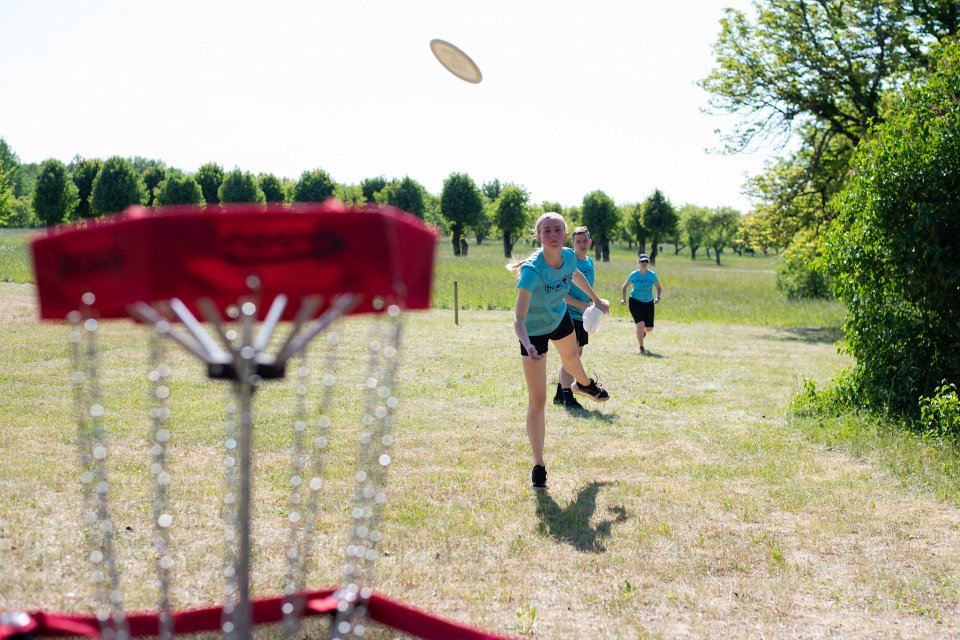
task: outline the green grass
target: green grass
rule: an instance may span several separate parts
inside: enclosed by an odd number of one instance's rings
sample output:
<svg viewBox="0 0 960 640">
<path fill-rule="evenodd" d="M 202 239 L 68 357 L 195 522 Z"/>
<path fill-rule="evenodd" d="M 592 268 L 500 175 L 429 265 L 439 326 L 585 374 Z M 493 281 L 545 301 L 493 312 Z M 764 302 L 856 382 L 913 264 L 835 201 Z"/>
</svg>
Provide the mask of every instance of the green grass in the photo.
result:
<svg viewBox="0 0 960 640">
<path fill-rule="evenodd" d="M 676 256 L 669 250 L 661 253 L 654 267 L 664 289 L 663 303 L 657 308 L 657 321 L 707 322 L 831 330 L 835 331 L 846 314 L 843 305 L 834 301 L 790 302 L 775 288 L 777 257 L 721 255 L 722 267 L 703 256 L 694 262 L 685 251 Z M 501 244 L 490 240 L 480 246 L 470 246 L 468 257 L 454 258 L 449 242 L 442 240 L 438 245 L 438 259 L 433 301 L 436 308 L 453 309 L 453 282 L 457 280 L 460 308 L 466 310 L 512 309 L 515 302 L 515 276 L 506 270 Z M 597 262 L 595 288 L 602 297 L 610 300 L 613 317 L 629 318 L 628 310 L 619 304 L 621 288 L 626 278 L 636 267 L 636 251 L 615 244 L 608 263 Z M 530 248 L 518 242 L 516 254 L 523 257 Z"/>
<path fill-rule="evenodd" d="M 21 229 L 0 229 L 0 282 L 33 282 L 33 277 L 27 247 L 27 238 L 38 231 L 35 230 Z"/>
<path fill-rule="evenodd" d="M 490 631 L 544 638 L 952 637 L 960 634 L 960 525 L 956 459 L 932 443 L 880 429 L 872 440 L 855 423 L 831 424 L 784 416 L 804 378 L 824 384 L 849 362 L 833 345 L 844 310 L 837 304 L 789 303 L 772 288 L 775 259 L 724 257 L 725 266 L 664 255 L 657 266 L 666 290 L 647 358 L 636 356 L 632 324 L 620 313 L 608 319 L 586 349 L 585 366 L 603 379 L 613 398 L 580 416 L 547 406 L 548 494 L 535 494 L 528 488 L 530 459 L 523 426 L 527 397 L 510 322 L 514 282 L 492 242 L 457 260 L 440 244 L 435 310 L 411 315 L 406 323 L 396 433 L 375 588 L 393 597 Z M 84 552 L 65 326 L 36 322 L 32 285 L 0 283 L 0 554 L 0 608 L 90 611 L 92 599 Z M 205 381 L 198 364 L 171 345 L 171 491 L 177 505 L 172 539 L 177 555 L 173 598 L 179 607 L 205 604 L 219 599 L 221 452 L 224 385 Z M 112 497 L 128 606 L 151 609 L 156 591 L 151 575 L 145 331 L 130 322 L 111 322 L 101 330 L 101 364 L 111 442 Z M 338 384 L 311 586 L 322 587 L 339 581 L 353 485 L 363 341 L 369 322 L 359 318 L 343 325 Z M 283 588 L 292 392 L 290 381 L 268 384 L 257 393 L 256 594 L 276 594 Z M 597 265 L 602 295 L 611 298 L 632 266 L 631 252 L 618 248 L 610 265 Z M 456 277 L 468 297 L 457 327 L 444 297 Z M 310 388 L 319 385 L 320 362 L 314 357 Z M 556 352 L 548 354 L 549 382 L 555 381 Z M 494 310 L 479 302 L 489 294 Z"/>
</svg>

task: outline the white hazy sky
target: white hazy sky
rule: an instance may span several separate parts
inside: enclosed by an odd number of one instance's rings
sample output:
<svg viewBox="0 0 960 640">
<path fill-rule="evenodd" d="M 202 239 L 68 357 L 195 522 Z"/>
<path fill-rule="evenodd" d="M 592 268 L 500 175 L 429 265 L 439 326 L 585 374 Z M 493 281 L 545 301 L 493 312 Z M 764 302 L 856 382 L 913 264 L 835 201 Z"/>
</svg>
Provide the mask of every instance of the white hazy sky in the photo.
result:
<svg viewBox="0 0 960 640">
<path fill-rule="evenodd" d="M 119 155 L 152 157 L 189 172 L 210 161 L 232 168 L 296 178 L 305 170 L 323 167 L 337 182 L 358 183 L 365 177 L 409 175 L 437 194 L 450 172 L 467 172 L 479 185 L 495 178 L 525 186 L 534 202 L 549 200 L 575 206 L 589 192 L 600 188 L 619 203 L 638 202 L 658 187 L 676 204 L 727 205 L 750 209 L 740 191 L 746 175 L 760 170 L 764 154 L 729 156 L 708 152 L 721 146 L 715 131 L 732 121 L 700 112 L 709 96 L 695 85 L 714 65 L 711 50 L 725 5 L 748 9 L 750 0 L 402 0 L 261 0 L 144 2 L 137 0 L 1 0 L 0 5 L 0 134 L 24 162 Z M 476 86 L 453 77 L 434 58 L 428 46 L 433 37 L 448 40 L 467 52 L 482 70 L 484 81 Z"/>
</svg>

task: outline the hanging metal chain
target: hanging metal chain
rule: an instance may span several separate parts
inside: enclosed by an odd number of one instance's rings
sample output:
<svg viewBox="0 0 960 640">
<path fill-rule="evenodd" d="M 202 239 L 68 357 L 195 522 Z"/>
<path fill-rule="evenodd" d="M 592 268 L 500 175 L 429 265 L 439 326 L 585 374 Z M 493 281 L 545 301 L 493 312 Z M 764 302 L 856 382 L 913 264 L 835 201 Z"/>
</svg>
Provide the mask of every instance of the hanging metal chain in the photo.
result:
<svg viewBox="0 0 960 640">
<path fill-rule="evenodd" d="M 154 528 L 154 543 L 156 554 L 156 568 L 159 586 L 158 604 L 159 622 L 158 640 L 171 640 L 173 633 L 173 621 L 170 597 L 170 575 L 174 562 L 170 550 L 170 530 L 173 524 L 173 516 L 170 511 L 167 494 L 170 476 L 167 470 L 167 451 L 171 433 L 167 425 L 170 415 L 167 403 L 171 391 L 166 381 L 170 374 L 170 368 L 166 363 L 166 352 L 164 335 L 170 327 L 165 320 L 157 323 L 150 337 L 150 355 L 148 379 L 151 383 L 151 405 L 149 410 L 153 444 L 151 448 L 152 461 L 150 469 L 153 480 L 154 495 L 152 505 Z"/>
<path fill-rule="evenodd" d="M 306 443 L 308 432 L 306 398 L 309 375 L 306 352 L 302 356 L 297 372 L 296 395 L 292 457 L 291 490 L 289 513 L 290 533 L 287 551 L 287 572 L 283 606 L 284 640 L 293 640 L 299 631 L 304 605 L 303 594 L 305 590 L 313 552 L 314 540 L 319 514 L 319 495 L 323 485 L 323 454 L 329 440 L 328 433 L 332 423 L 329 413 L 336 381 L 337 349 L 340 334 L 330 330 L 326 337 L 327 348 L 322 383 L 323 388 L 312 443 Z M 304 501 L 304 486 L 306 486 L 306 501 Z"/>
<path fill-rule="evenodd" d="M 225 409 L 224 438 L 224 461 L 223 524 L 224 552 L 223 567 L 225 583 L 223 592 L 226 602 L 223 612 L 222 630 L 225 640 L 232 640 L 236 638 L 236 631 L 234 619 L 234 603 L 238 590 L 238 578 L 236 570 L 238 554 L 238 517 L 239 475 L 238 471 L 236 425 L 238 398 L 238 384 L 229 384 Z"/>
<path fill-rule="evenodd" d="M 99 322 L 92 316 L 91 305 L 96 301 L 92 292 L 82 295 L 82 305 L 79 311 L 72 312 L 68 318 L 71 323 L 69 339 L 74 370 L 72 376 L 74 391 L 77 440 L 81 461 L 81 481 L 84 493 L 91 566 L 90 576 L 96 590 L 98 603 L 96 613 L 104 640 L 129 640 L 129 629 L 123 609 L 119 578 L 114 550 L 114 529 L 109 507 L 109 487 L 106 463 L 107 455 L 106 436 L 102 420 L 105 411 L 99 381 L 97 337 Z"/>
<path fill-rule="evenodd" d="M 380 517 L 386 501 L 385 489 L 387 469 L 392 459 L 387 452 L 393 443 L 393 415 L 398 403 L 393 391 L 399 361 L 398 354 L 402 325 L 400 308 L 392 304 L 387 311 L 388 321 L 375 320 L 369 343 L 369 357 L 364 398 L 364 412 L 361 418 L 360 450 L 356 475 L 355 505 L 351 515 L 352 521 L 344 568 L 345 583 L 337 593 L 338 607 L 331 628 L 331 639 L 344 640 L 350 637 L 362 637 L 366 632 L 367 603 L 372 592 L 368 585 L 372 583 L 375 565 L 378 555 L 377 546 L 380 539 Z"/>
</svg>

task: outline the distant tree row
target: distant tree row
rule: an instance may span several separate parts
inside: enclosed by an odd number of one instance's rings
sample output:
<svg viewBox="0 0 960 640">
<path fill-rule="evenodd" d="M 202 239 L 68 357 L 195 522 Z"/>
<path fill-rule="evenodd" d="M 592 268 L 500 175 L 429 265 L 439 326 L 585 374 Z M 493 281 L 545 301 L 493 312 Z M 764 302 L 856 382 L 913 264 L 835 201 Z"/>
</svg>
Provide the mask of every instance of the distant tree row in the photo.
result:
<svg viewBox="0 0 960 640">
<path fill-rule="evenodd" d="M 216 163 L 206 163 L 191 174 L 152 159 L 112 157 L 105 160 L 75 157 L 68 165 L 52 158 L 39 164 L 23 164 L 0 137 L 0 226 L 50 225 L 102 216 L 135 205 L 151 206 L 253 202 L 258 203 L 320 202 L 332 197 L 350 204 L 381 203 L 400 208 L 432 223 L 450 236 L 454 256 L 466 255 L 468 248 L 467 233 L 474 235 L 477 245 L 494 234 L 502 239 L 505 258 L 511 256 L 518 240 L 532 241 L 532 223 L 542 212 L 555 210 L 563 214 L 571 225 L 588 225 L 594 240 L 597 259 L 607 261 L 612 240 L 636 244 L 639 252 L 649 252 L 654 263 L 662 242 L 672 243 L 676 254 L 688 245 L 693 259 L 702 247 L 718 261 L 723 250 L 766 252 L 772 247 L 757 223 L 729 208 L 711 209 L 687 204 L 678 211 L 658 189 L 644 202 L 618 205 L 601 190 L 587 194 L 579 207 L 565 207 L 555 202 L 531 203 L 528 192 L 520 185 L 495 180 L 478 186 L 467 173 L 452 173 L 445 181 L 438 197 L 410 177 L 388 180 L 384 175 L 365 179 L 358 185 L 336 183 L 324 169 L 305 170 L 296 181 L 266 173 L 256 175 L 238 168 L 228 172 Z"/>
</svg>

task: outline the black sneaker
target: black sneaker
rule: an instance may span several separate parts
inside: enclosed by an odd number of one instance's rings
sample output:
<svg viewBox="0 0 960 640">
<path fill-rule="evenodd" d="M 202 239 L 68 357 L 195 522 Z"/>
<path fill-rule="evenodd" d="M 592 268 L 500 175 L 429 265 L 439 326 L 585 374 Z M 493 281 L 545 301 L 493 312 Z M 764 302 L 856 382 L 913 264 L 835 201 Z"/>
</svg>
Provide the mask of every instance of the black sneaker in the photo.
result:
<svg viewBox="0 0 960 640">
<path fill-rule="evenodd" d="M 577 401 L 571 390 L 564 390 L 564 394 L 563 405 L 565 409 L 570 410 L 577 411 L 575 410 L 583 411 L 584 407 Z"/>
<path fill-rule="evenodd" d="M 564 391 L 560 383 L 558 383 L 556 393 L 554 398 L 553 403 L 557 405 L 564 405 Z"/>
<path fill-rule="evenodd" d="M 546 480 L 547 474 L 545 466 L 539 465 L 535 465 L 532 470 L 531 475 L 531 484 L 534 489 L 546 489 Z"/>
<path fill-rule="evenodd" d="M 589 384 L 585 386 L 581 386 L 575 381 L 570 388 L 575 392 L 584 394 L 590 397 L 597 402 L 606 402 L 609 398 L 609 393 L 604 389 L 600 385 L 594 378 L 590 378 Z"/>
</svg>

